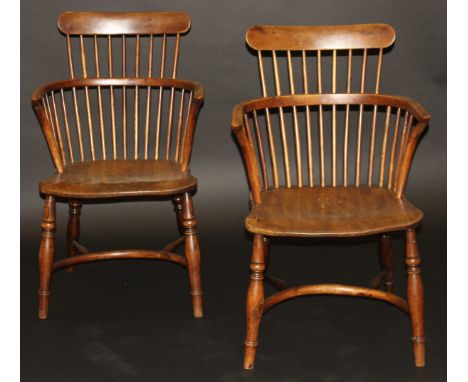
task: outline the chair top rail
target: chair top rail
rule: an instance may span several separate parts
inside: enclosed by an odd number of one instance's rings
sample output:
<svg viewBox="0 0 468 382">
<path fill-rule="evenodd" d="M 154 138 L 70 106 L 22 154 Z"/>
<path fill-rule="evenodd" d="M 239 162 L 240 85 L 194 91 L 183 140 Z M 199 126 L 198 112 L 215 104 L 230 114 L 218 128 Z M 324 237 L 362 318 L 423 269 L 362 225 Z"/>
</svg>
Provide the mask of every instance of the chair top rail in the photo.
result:
<svg viewBox="0 0 468 382">
<path fill-rule="evenodd" d="M 256 50 L 272 50 L 291 51 L 314 50 L 336 50 L 386 48 L 392 45 L 395 40 L 395 31 L 390 25 L 384 24 L 358 24 L 354 25 L 322 26 L 284 26 L 262 25 L 253 26 L 249 28 L 246 34 L 246 40 L 249 46 Z"/>
<path fill-rule="evenodd" d="M 72 12 L 65 12 L 59 15 L 58 20 L 58 27 L 61 32 L 68 35 L 116 35 L 165 34 L 176 34 L 188 32 L 191 22 L 188 13 L 178 12 Z"/>
</svg>

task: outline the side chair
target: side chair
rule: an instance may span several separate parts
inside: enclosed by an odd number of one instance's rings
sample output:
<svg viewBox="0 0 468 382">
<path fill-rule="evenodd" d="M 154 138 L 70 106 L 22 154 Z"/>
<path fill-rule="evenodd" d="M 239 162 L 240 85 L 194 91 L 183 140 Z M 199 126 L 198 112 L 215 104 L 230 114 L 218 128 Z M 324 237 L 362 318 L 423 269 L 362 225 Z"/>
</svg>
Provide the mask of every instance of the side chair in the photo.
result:
<svg viewBox="0 0 468 382">
<path fill-rule="evenodd" d="M 182 12 L 105 13 L 81 12 L 65 12 L 58 17 L 58 28 L 66 37 L 66 42 L 70 79 L 50 83 L 38 88 L 32 96 L 32 104 L 46 140 L 55 169 L 55 174 L 39 183 L 39 191 L 45 201 L 41 227 L 42 234 L 39 252 L 39 319 L 47 319 L 52 273 L 62 269 L 72 270 L 74 265 L 109 259 L 149 259 L 171 261 L 187 269 L 194 317 L 203 317 L 200 266 L 200 253 L 192 195 L 197 186 L 197 179 L 190 174 L 190 159 L 197 116 L 204 99 L 203 87 L 199 83 L 176 78 L 179 55 L 180 37 L 190 29 L 190 17 Z M 81 209 L 83 203 L 89 202 L 134 200 L 134 198 L 172 200 L 181 237 L 159 250 L 146 250 L 138 249 L 91 252 L 79 242 Z M 67 258 L 55 260 L 56 201 L 69 203 L 69 216 L 67 232 Z M 181 245 L 185 245 L 185 255 L 178 255 L 173 251 Z M 75 62 L 73 53 L 80 58 Z"/>
<path fill-rule="evenodd" d="M 253 369 L 262 315 L 274 306 L 294 297 L 309 295 L 340 295 L 366 297 L 389 302 L 410 315 L 415 366 L 425 365 L 424 302 L 419 253 L 415 229 L 422 222 L 423 214 L 405 198 L 404 193 L 413 156 L 418 142 L 430 119 L 430 115 L 415 101 L 405 97 L 379 94 L 383 51 L 394 43 L 395 33 L 392 27 L 382 24 L 340 26 L 254 26 L 247 31 L 246 42 L 258 55 L 262 97 L 241 103 L 233 108 L 232 128 L 241 149 L 250 188 L 251 209 L 245 220 L 246 230 L 254 235 L 246 306 L 246 327 L 244 369 Z M 276 237 L 321 238 L 364 237 L 373 236 L 379 239 L 381 270 L 368 287 L 337 284 L 325 284 L 290 286 L 284 281 L 266 274 L 270 239 Z M 406 237 L 407 301 L 393 293 L 393 275 L 391 233 L 404 230 Z M 280 290 L 267 298 L 264 291 L 264 281 Z M 384 282 L 385 290 L 379 288 Z"/>
</svg>

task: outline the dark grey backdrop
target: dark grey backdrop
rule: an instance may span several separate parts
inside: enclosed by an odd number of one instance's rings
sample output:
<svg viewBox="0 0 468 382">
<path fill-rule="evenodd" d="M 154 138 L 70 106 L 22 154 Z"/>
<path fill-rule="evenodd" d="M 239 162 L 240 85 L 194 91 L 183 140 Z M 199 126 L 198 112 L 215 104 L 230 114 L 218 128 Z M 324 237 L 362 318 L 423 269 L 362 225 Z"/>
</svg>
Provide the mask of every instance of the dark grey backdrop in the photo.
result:
<svg viewBox="0 0 468 382">
<path fill-rule="evenodd" d="M 25 380 L 148 380 L 158 376 L 163 380 L 307 380 L 314 376 L 325 381 L 404 380 L 443 380 L 445 374 L 446 208 L 446 2 L 434 0 L 393 0 L 263 1 L 103 0 L 96 2 L 71 0 L 59 1 L 21 1 L 21 105 L 22 369 Z M 231 135 L 229 126 L 232 106 L 237 102 L 260 95 L 256 58 L 246 48 L 243 37 L 248 26 L 255 24 L 340 24 L 373 22 L 391 24 L 398 31 L 395 46 L 384 58 L 382 92 L 405 95 L 417 99 L 433 116 L 430 126 L 417 151 L 406 193 L 408 198 L 425 212 L 426 218 L 420 236 L 427 296 L 428 365 L 424 371 L 411 367 L 408 324 L 406 318 L 383 304 L 350 301 L 345 298 L 313 298 L 290 302 L 265 317 L 256 371 L 249 374 L 242 371 L 243 302 L 247 281 L 247 265 L 251 242 L 242 227 L 242 220 L 248 209 L 247 198 L 248 188 L 240 156 Z M 192 29 L 182 41 L 179 77 L 200 81 L 206 87 L 206 101 L 199 118 L 192 159 L 192 173 L 200 179 L 195 201 L 202 243 L 206 301 L 206 319 L 195 322 L 191 319 L 184 273 L 169 264 L 138 262 L 96 264 L 80 268 L 72 275 L 62 273 L 55 275 L 50 320 L 40 323 L 35 317 L 37 249 L 42 202 L 37 191 L 38 180 L 51 174 L 53 168 L 40 130 L 30 105 L 30 97 L 36 86 L 48 81 L 67 77 L 65 40 L 56 27 L 56 16 L 64 10 L 110 10 L 114 11 L 185 10 L 192 17 Z M 82 238 L 92 248 L 144 247 L 161 245 L 177 233 L 171 204 L 153 202 L 84 207 Z M 273 249 L 272 269 L 298 283 L 306 281 L 344 281 L 365 283 L 377 269 L 374 241 L 357 241 L 350 246 L 319 243 L 314 247 L 301 246 L 300 242 L 282 243 Z M 395 242 L 399 292 L 404 294 L 401 236 Z M 66 207 L 58 208 L 59 224 L 65 227 Z M 57 244 L 63 248 L 64 228 L 58 230 Z"/>
</svg>

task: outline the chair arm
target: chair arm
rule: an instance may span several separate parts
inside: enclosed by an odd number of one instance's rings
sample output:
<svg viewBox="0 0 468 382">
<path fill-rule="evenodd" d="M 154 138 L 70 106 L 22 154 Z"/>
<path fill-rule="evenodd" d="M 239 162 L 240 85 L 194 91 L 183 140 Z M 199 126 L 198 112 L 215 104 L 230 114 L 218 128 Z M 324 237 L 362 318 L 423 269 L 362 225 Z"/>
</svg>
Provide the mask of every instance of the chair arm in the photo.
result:
<svg viewBox="0 0 468 382">
<path fill-rule="evenodd" d="M 238 140 L 242 150 L 254 202 L 259 202 L 261 187 L 260 175 L 257 157 L 253 146 L 249 139 L 248 133 L 244 127 L 244 119 L 246 115 L 259 110 L 270 110 L 306 106 L 362 106 L 378 106 L 396 108 L 406 111 L 416 122 L 414 127 L 409 126 L 408 133 L 405 137 L 405 144 L 402 154 L 402 159 L 397 169 L 398 173 L 394 190 L 398 198 L 402 196 L 407 179 L 413 155 L 418 141 L 430 119 L 429 113 L 417 102 L 407 97 L 391 95 L 373 94 L 360 94 L 349 93 L 345 94 L 300 94 L 259 98 L 246 101 L 238 104 L 233 108 L 231 126 Z"/>
<path fill-rule="evenodd" d="M 100 78 L 70 79 L 59 81 L 51 82 L 38 87 L 34 92 L 32 96 L 32 105 L 43 131 L 55 166 L 59 172 L 63 171 L 65 160 L 63 152 L 60 148 L 55 136 L 53 122 L 49 120 L 47 111 L 43 104 L 45 97 L 49 95 L 53 92 L 58 93 L 64 90 L 69 90 L 94 88 L 117 87 L 139 87 L 143 88 L 148 87 L 186 90 L 187 96 L 190 91 L 190 103 L 188 111 L 186 128 L 181 149 L 181 164 L 184 169 L 188 169 L 193 138 L 197 114 L 204 100 L 204 88 L 200 83 L 193 81 L 179 79 L 165 78 L 145 78 L 135 77 L 133 78 Z"/>
<path fill-rule="evenodd" d="M 232 122 L 233 127 L 242 125 L 243 121 L 243 114 L 257 110 L 272 108 L 299 106 L 340 105 L 367 105 L 388 106 L 401 108 L 407 110 L 420 122 L 427 123 L 430 119 L 430 115 L 419 103 L 412 99 L 407 97 L 393 95 L 371 94 L 341 93 L 343 94 L 301 94 L 281 96 L 266 97 L 253 99 L 240 103 L 234 107 Z"/>
<path fill-rule="evenodd" d="M 188 90 L 193 92 L 193 99 L 197 102 L 202 102 L 204 98 L 204 89 L 202 85 L 195 81 L 166 78 L 144 78 L 137 77 L 133 78 L 98 78 L 72 79 L 50 82 L 40 86 L 33 92 L 32 99 L 33 104 L 40 103 L 43 96 L 49 92 L 63 89 L 104 86 L 136 86 L 173 87 Z"/>
</svg>

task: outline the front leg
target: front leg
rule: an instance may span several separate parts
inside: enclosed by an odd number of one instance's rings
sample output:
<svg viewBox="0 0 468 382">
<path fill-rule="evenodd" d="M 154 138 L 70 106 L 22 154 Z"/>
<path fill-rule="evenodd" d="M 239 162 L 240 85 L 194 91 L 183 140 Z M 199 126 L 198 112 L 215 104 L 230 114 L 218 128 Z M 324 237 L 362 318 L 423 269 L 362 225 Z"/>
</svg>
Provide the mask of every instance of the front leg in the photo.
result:
<svg viewBox="0 0 468 382">
<path fill-rule="evenodd" d="M 265 247 L 266 243 L 262 235 L 256 233 L 254 237 L 252 257 L 250 267 L 250 281 L 247 294 L 246 307 L 246 331 L 244 361 L 244 369 L 253 369 L 258 341 L 258 336 L 260 323 L 263 312 L 264 294 L 263 275 L 265 268 Z"/>
<path fill-rule="evenodd" d="M 421 261 L 419 251 L 416 240 L 416 234 L 413 228 L 406 231 L 406 254 L 407 276 L 407 296 L 413 336 L 412 337 L 415 365 L 421 367 L 425 365 L 425 348 L 424 325 L 424 296 L 420 265 Z"/>
<path fill-rule="evenodd" d="M 194 212 L 191 194 L 189 193 L 185 193 L 182 198 L 183 206 L 183 217 L 182 221 L 185 238 L 185 256 L 187 260 L 187 266 L 189 275 L 190 291 L 192 298 L 193 311 L 194 317 L 199 318 L 203 317 L 202 296 L 201 276 L 200 267 L 200 251 L 197 230 L 196 228 L 197 224 Z"/>
<path fill-rule="evenodd" d="M 46 319 L 48 315 L 48 309 L 50 294 L 50 283 L 52 272 L 54 259 L 55 237 L 56 223 L 55 200 L 52 196 L 47 195 L 45 199 L 43 216 L 41 226 L 41 240 L 39 252 L 39 283 L 38 300 L 39 305 L 38 312 L 39 319 Z"/>
</svg>

